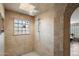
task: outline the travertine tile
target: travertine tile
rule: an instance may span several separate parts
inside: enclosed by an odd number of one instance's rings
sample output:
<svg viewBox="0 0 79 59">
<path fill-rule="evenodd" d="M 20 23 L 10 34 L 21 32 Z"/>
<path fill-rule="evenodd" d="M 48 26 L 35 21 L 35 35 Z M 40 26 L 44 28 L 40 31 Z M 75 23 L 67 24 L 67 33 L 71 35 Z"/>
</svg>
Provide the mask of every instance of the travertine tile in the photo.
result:
<svg viewBox="0 0 79 59">
<path fill-rule="evenodd" d="M 5 11 L 5 17 L 6 15 L 4 23 L 5 37 L 5 55 L 13 55 L 11 56 L 16 55 L 21 55 L 27 52 L 29 52 L 33 50 L 34 42 L 34 17 L 32 16 L 30 16 L 19 13 L 8 10 Z M 31 20 L 31 22 L 30 27 L 31 31 L 29 35 L 16 35 L 18 36 L 14 35 L 13 30 L 13 20 L 15 19 L 20 19 L 27 20 Z"/>
</svg>

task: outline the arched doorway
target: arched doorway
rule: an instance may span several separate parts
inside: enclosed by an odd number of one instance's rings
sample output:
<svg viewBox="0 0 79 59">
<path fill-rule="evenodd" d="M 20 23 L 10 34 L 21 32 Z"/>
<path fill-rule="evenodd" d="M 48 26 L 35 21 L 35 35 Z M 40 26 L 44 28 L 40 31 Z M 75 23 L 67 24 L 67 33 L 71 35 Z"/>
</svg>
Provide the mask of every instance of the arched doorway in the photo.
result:
<svg viewBox="0 0 79 59">
<path fill-rule="evenodd" d="M 79 7 L 79 4 L 67 4 L 66 9 L 65 7 L 64 17 L 63 21 L 64 19 L 64 29 L 63 27 L 64 31 L 64 35 L 63 46 L 64 51 L 63 49 L 63 55 L 65 56 L 69 56 L 70 54 L 70 19 L 72 14 L 77 7 Z"/>
</svg>

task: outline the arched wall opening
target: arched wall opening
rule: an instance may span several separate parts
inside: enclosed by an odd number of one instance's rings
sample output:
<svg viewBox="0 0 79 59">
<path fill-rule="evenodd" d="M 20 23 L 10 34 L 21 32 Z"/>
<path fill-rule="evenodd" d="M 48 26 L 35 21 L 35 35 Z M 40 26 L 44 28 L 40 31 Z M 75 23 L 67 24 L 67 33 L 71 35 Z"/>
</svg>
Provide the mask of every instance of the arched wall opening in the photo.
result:
<svg viewBox="0 0 79 59">
<path fill-rule="evenodd" d="M 64 19 L 64 30 L 63 43 L 63 55 L 65 56 L 69 56 L 70 54 L 70 19 L 72 14 L 75 10 L 75 9 L 79 7 L 79 4 L 67 4 L 66 9 L 65 7 L 64 17 L 63 21 Z"/>
</svg>

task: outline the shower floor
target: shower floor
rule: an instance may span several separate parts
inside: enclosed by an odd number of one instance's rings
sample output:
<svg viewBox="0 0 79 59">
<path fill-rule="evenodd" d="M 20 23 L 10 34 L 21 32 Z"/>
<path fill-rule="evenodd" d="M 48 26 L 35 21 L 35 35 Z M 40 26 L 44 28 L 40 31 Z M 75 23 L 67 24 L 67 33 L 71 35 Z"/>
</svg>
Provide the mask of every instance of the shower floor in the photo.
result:
<svg viewBox="0 0 79 59">
<path fill-rule="evenodd" d="M 23 56 L 40 56 L 37 52 L 33 51 L 31 52 L 30 52 L 26 54 L 22 55 Z"/>
</svg>

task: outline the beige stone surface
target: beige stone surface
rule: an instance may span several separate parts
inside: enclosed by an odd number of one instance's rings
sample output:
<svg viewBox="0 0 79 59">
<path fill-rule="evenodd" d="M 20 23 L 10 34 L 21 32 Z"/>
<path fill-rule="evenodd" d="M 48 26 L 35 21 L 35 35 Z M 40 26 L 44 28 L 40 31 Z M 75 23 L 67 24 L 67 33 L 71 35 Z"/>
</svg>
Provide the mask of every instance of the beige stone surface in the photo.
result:
<svg viewBox="0 0 79 59">
<path fill-rule="evenodd" d="M 54 52 L 54 12 L 52 12 L 53 10 L 54 9 L 50 10 L 49 10 L 37 16 L 36 15 L 35 26 L 35 49 L 40 55 L 45 56 L 49 56 L 54 55 L 53 52 L 54 54 L 53 50 Z M 38 17 L 40 20 L 40 25 L 38 30 L 38 28 Z M 40 32 L 37 31 L 40 30 Z"/>
<path fill-rule="evenodd" d="M 5 55 L 21 55 L 25 53 L 29 52 L 33 50 L 34 40 L 34 17 L 22 14 L 8 10 L 4 11 L 6 12 L 5 15 L 6 15 L 4 23 L 6 24 L 4 24 L 5 28 L 4 26 L 5 34 Z M 13 20 L 15 19 L 20 19 L 27 20 L 31 20 L 30 25 L 30 34 L 28 35 L 14 35 L 13 30 Z"/>
<path fill-rule="evenodd" d="M 55 4 L 55 12 L 54 25 L 54 55 L 57 56 L 62 56 L 63 54 L 63 47 L 64 33 L 64 29 L 63 31 L 64 27 L 64 22 L 63 18 L 64 20 L 64 15 L 66 4 Z"/>
</svg>

